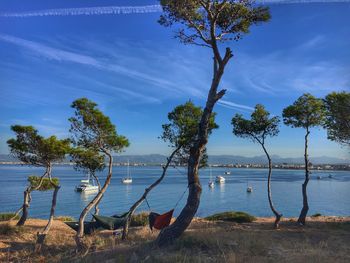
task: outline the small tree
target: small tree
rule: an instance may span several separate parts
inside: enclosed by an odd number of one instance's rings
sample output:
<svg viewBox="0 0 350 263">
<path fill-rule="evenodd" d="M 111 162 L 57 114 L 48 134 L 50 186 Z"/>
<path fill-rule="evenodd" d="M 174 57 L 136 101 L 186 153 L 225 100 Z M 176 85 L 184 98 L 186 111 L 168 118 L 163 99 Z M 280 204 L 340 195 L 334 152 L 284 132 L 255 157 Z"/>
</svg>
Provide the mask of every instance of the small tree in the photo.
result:
<svg viewBox="0 0 350 263">
<path fill-rule="evenodd" d="M 173 163 L 187 163 L 189 154 L 189 150 L 195 141 L 198 133 L 198 127 L 203 111 L 200 107 L 195 106 L 190 100 L 184 104 L 177 106 L 173 111 L 168 113 L 168 117 L 169 123 L 162 125 L 163 131 L 162 135 L 160 137 L 163 141 L 168 143 L 173 150 L 168 158 L 166 163 L 163 167 L 162 175 L 152 184 L 147 188 L 145 189 L 144 193 L 139 200 L 137 200 L 129 210 L 129 215 L 123 230 L 123 234 L 122 239 L 126 239 L 128 234 L 128 230 L 131 220 L 133 214 L 146 198 L 150 191 L 162 182 L 166 174 L 168 167 Z M 209 129 L 208 133 L 211 134 L 212 130 L 218 128 L 218 126 L 215 122 L 215 113 L 212 113 L 209 122 Z M 206 165 L 206 159 L 202 159 L 202 165 Z"/>
<path fill-rule="evenodd" d="M 75 116 L 69 119 L 71 126 L 70 131 L 72 135 L 71 139 L 74 146 L 86 150 L 88 154 L 92 153 L 95 157 L 99 158 L 97 153 L 101 154 L 108 159 L 108 174 L 104 183 L 104 184 L 98 193 L 88 205 L 84 209 L 79 218 L 79 228 L 77 232 L 75 240 L 79 251 L 83 250 L 85 247 L 83 242 L 84 232 L 84 222 L 87 212 L 99 203 L 111 182 L 113 161 L 112 153 L 121 152 L 124 148 L 129 146 L 129 143 L 126 137 L 117 134 L 115 125 L 112 124 L 109 117 L 104 115 L 97 107 L 97 104 L 84 97 L 73 102 L 71 107 L 75 110 Z"/>
<path fill-rule="evenodd" d="M 327 130 L 328 134 L 328 139 L 338 142 L 338 143 L 350 146 L 350 92 L 333 92 L 326 96 L 324 101 L 326 110 L 326 117 L 324 126 Z"/>
<path fill-rule="evenodd" d="M 8 140 L 8 144 L 13 155 L 26 164 L 45 168 L 45 172 L 40 178 L 36 177 L 28 177 L 29 185 L 24 193 L 24 200 L 22 208 L 22 216 L 17 225 L 23 225 L 27 219 L 29 206 L 31 201 L 31 192 L 34 190 L 44 191 L 54 189 L 49 220 L 44 230 L 38 234 L 36 247 L 36 251 L 40 251 L 45 238 L 49 231 L 53 221 L 58 191 L 61 188 L 57 179 L 52 178 L 52 167 L 53 163 L 63 160 L 65 156 L 68 152 L 70 147 L 70 141 L 67 139 L 63 140 L 59 140 L 54 136 L 46 138 L 40 136 L 35 128 L 31 126 L 25 126 L 15 125 L 10 128 L 16 133 L 16 138 Z"/>
<path fill-rule="evenodd" d="M 77 148 L 72 149 L 70 154 L 72 158 L 72 161 L 75 163 L 74 168 L 77 170 L 81 170 L 86 174 L 88 174 L 93 177 L 93 178 L 96 182 L 98 186 L 98 191 L 101 191 L 101 185 L 98 177 L 95 172 L 100 172 L 104 170 L 105 168 L 104 156 L 100 154 L 96 151 L 92 149 L 85 149 L 77 147 Z M 101 200 L 101 198 L 95 205 L 95 214 L 97 215 L 99 214 L 99 210 L 98 205 Z M 88 212 L 85 208 L 82 213 L 84 213 L 83 217 L 86 217 L 86 215 L 89 211 Z"/>
<path fill-rule="evenodd" d="M 268 21 L 270 17 L 268 8 L 255 6 L 250 0 L 241 1 L 227 0 L 222 1 L 212 0 L 160 0 L 164 12 L 159 19 L 160 24 L 166 27 L 172 26 L 175 23 L 183 26 L 176 32 L 176 36 L 183 44 L 192 44 L 210 48 L 213 55 L 213 76 L 205 106 L 198 127 L 196 140 L 192 145 L 189 151 L 188 166 L 188 182 L 189 192 L 186 204 L 174 223 L 170 226 L 162 230 L 157 241 L 158 245 L 165 245 L 171 242 L 180 236 L 187 228 L 191 222 L 199 206 L 201 193 L 201 186 L 198 174 L 201 157 L 206 146 L 208 139 L 209 120 L 215 105 L 224 95 L 227 90 L 222 90 L 218 91 L 220 82 L 224 74 L 224 70 L 233 56 L 231 49 L 227 47 L 224 55 L 219 44 L 239 40 L 245 34 L 249 32 L 250 26 L 262 22 Z"/>
<path fill-rule="evenodd" d="M 271 186 L 272 164 L 271 158 L 265 146 L 265 142 L 267 137 L 273 137 L 278 135 L 279 131 L 278 126 L 280 121 L 278 116 L 270 118 L 270 113 L 266 111 L 263 105 L 259 104 L 255 106 L 255 110 L 251 115 L 251 120 L 244 119 L 241 114 L 237 114 L 232 118 L 233 131 L 234 135 L 243 138 L 248 138 L 260 144 L 268 160 L 269 169 L 268 176 L 267 186 L 268 194 L 268 199 L 270 207 L 276 218 L 274 224 L 275 228 L 279 228 L 279 223 L 282 216 L 275 208 L 273 204 L 271 190 Z"/>
<path fill-rule="evenodd" d="M 324 118 L 324 106 L 322 100 L 316 98 L 310 94 L 306 93 L 300 97 L 291 105 L 287 107 L 283 110 L 283 120 L 285 124 L 294 128 L 303 128 L 306 130 L 305 139 L 304 153 L 305 171 L 305 178 L 304 182 L 302 186 L 303 206 L 298 219 L 298 223 L 305 226 L 305 220 L 309 209 L 307 193 L 307 186 L 310 178 L 309 173 L 309 165 L 310 167 L 308 152 L 308 139 L 310 132 L 310 128 L 315 127 L 322 125 Z"/>
</svg>

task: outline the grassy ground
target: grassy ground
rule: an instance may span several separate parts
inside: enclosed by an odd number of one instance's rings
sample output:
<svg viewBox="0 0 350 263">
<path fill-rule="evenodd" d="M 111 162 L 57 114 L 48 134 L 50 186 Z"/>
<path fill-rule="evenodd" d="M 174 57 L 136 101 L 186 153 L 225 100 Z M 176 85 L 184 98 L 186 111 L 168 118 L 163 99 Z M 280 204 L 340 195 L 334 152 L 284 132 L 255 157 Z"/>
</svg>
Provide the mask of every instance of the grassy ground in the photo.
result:
<svg viewBox="0 0 350 263">
<path fill-rule="evenodd" d="M 152 232 L 146 227 L 136 227 L 131 229 L 129 241 L 121 242 L 120 237 L 114 238 L 109 230 L 97 233 L 86 240 L 90 247 L 88 255 L 77 257 L 74 250 L 75 246 L 73 237 L 75 232 L 60 221 L 55 221 L 51 232 L 47 238 L 46 245 L 40 255 L 31 253 L 37 232 L 43 228 L 46 222 L 45 220 L 29 219 L 25 227 L 17 228 L 13 227 L 15 222 L 11 222 L 9 227 L 6 222 L 0 222 L 0 262 L 116 262 L 246 262 L 350 262 L 350 217 L 326 217 L 320 216 L 308 218 L 308 225 L 304 228 L 295 225 L 295 219 L 283 219 L 279 230 L 272 230 L 273 218 L 257 218 L 255 222 L 239 224 L 234 222 L 210 221 L 202 219 L 196 219 L 182 237 L 171 246 L 161 249 L 155 247 L 152 242 L 156 237 L 158 233 Z"/>
</svg>

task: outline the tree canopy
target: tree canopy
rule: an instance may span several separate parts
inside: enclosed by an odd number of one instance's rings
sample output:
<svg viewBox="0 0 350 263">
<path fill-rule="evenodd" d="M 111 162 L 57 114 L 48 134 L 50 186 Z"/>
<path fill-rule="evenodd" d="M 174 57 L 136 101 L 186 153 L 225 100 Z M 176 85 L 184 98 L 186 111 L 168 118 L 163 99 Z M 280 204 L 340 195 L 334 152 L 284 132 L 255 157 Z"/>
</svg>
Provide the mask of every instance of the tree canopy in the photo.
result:
<svg viewBox="0 0 350 263">
<path fill-rule="evenodd" d="M 47 166 L 54 162 L 60 161 L 64 159 L 65 155 L 69 152 L 70 146 L 70 139 L 59 140 L 56 136 L 52 136 L 45 138 L 39 135 L 37 130 L 31 126 L 27 126 L 15 125 L 11 127 L 12 131 L 16 133 L 16 138 L 13 138 L 7 141 L 10 149 L 11 154 L 17 158 L 24 163 L 36 166 Z"/>
<path fill-rule="evenodd" d="M 73 149 L 72 149 L 70 154 L 75 164 L 74 168 L 77 170 L 82 170 L 86 173 L 91 172 L 89 173 L 94 174 L 99 171 L 103 171 L 105 167 L 105 163 L 104 156 L 100 154 L 96 151 L 89 149 L 85 149 L 78 147 Z"/>
<path fill-rule="evenodd" d="M 278 116 L 270 118 L 270 113 L 266 110 L 264 106 L 260 104 L 256 104 L 254 112 L 251 115 L 251 120 L 245 119 L 241 114 L 237 114 L 232 118 L 233 131 L 234 135 L 239 137 L 252 139 L 254 142 L 258 142 L 264 144 L 266 137 L 271 137 L 275 136 L 280 132 L 278 127 L 280 120 Z"/>
<path fill-rule="evenodd" d="M 231 0 L 225 0 L 221 1 L 213 0 L 159 0 L 162 6 L 164 11 L 159 20 L 160 24 L 167 27 L 172 26 L 175 22 L 184 26 L 177 31 L 175 36 L 183 43 L 212 47 L 213 39 L 219 42 L 223 42 L 233 40 L 239 40 L 243 34 L 249 33 L 250 26 L 262 22 L 267 22 L 270 18 L 268 7 L 254 6 L 250 0 L 243 0 L 239 1 Z"/>
<path fill-rule="evenodd" d="M 330 140 L 338 142 L 338 143 L 350 145 L 350 92 L 333 92 L 326 96 L 324 101 L 326 110 L 326 116 L 325 123 L 324 127 L 327 129 L 328 137 Z"/>
<path fill-rule="evenodd" d="M 186 103 L 178 106 L 174 108 L 174 110 L 168 113 L 168 117 L 169 123 L 162 125 L 163 132 L 160 138 L 166 142 L 168 142 L 170 147 L 179 148 L 179 150 L 175 157 L 179 162 L 186 163 L 188 158 L 190 149 L 198 139 L 198 133 L 199 123 L 201 119 L 203 112 L 202 108 L 194 105 L 192 101 L 187 101 Z M 217 129 L 219 126 L 215 123 L 215 119 L 216 113 L 212 113 L 209 122 L 209 127 L 208 132 L 209 136 L 212 133 L 213 129 Z M 202 157 L 202 162 L 206 162 L 207 158 L 205 151 Z"/>
<path fill-rule="evenodd" d="M 324 105 L 322 100 L 315 97 L 308 93 L 306 93 L 301 96 L 291 105 L 287 107 L 283 111 L 283 121 L 286 125 L 291 126 L 297 128 L 303 128 L 307 129 L 318 126 L 322 125 L 324 120 L 325 114 L 324 109 Z"/>
<path fill-rule="evenodd" d="M 71 126 L 70 131 L 72 134 L 72 141 L 75 146 L 79 146 L 88 149 L 102 151 L 120 152 L 125 147 L 129 147 L 129 142 L 126 137 L 117 134 L 115 125 L 111 122 L 109 117 L 105 115 L 97 108 L 97 104 L 85 98 L 81 98 L 74 101 L 71 106 L 75 111 L 75 116 L 69 119 Z"/>
</svg>

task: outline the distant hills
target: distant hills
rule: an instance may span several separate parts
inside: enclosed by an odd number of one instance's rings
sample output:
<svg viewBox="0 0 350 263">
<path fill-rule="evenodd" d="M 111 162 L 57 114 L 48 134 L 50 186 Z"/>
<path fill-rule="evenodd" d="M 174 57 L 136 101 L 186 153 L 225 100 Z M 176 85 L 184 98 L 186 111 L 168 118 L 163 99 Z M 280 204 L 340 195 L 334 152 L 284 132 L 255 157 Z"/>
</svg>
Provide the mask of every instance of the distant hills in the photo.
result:
<svg viewBox="0 0 350 263">
<path fill-rule="evenodd" d="M 212 164 L 265 164 L 267 163 L 265 155 L 250 157 L 227 155 L 210 155 L 209 158 L 209 163 Z M 151 154 L 147 155 L 129 155 L 115 156 L 114 161 L 120 163 L 120 162 L 125 163 L 129 160 L 130 163 L 160 164 L 166 162 L 167 156 L 159 154 Z M 326 156 L 314 157 L 311 156 L 310 159 L 313 164 L 350 164 L 350 159 L 344 159 L 333 157 Z M 292 164 L 303 164 L 304 160 L 303 157 L 297 158 L 284 158 L 277 155 L 273 155 L 272 158 L 274 164 L 281 164 L 285 163 Z M 0 154 L 0 162 L 13 162 L 17 161 L 17 160 L 8 155 Z M 69 158 L 65 161 L 69 162 Z"/>
</svg>

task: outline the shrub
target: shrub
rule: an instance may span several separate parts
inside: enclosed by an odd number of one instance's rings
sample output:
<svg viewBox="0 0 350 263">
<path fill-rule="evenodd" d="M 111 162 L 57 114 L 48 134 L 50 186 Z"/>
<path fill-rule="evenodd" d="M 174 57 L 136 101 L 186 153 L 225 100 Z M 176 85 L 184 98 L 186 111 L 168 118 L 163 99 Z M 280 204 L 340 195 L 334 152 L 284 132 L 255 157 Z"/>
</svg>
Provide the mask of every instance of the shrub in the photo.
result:
<svg viewBox="0 0 350 263">
<path fill-rule="evenodd" d="M 40 191 L 44 191 L 53 190 L 54 188 L 54 187 L 51 183 L 49 179 L 50 178 L 44 178 L 42 182 L 41 187 L 38 189 L 36 190 Z M 28 179 L 28 181 L 33 188 L 37 187 L 39 185 L 40 181 L 41 180 L 39 176 L 29 176 Z M 59 179 L 57 178 L 51 178 L 51 180 L 55 185 L 59 185 Z"/>
<path fill-rule="evenodd" d="M 310 217 L 319 217 L 323 215 L 319 213 L 316 213 Z"/>
<path fill-rule="evenodd" d="M 56 220 L 64 222 L 69 222 L 76 221 L 74 217 L 68 216 L 57 216 L 59 217 L 55 217 L 54 220 Z"/>
<path fill-rule="evenodd" d="M 134 227 L 139 226 L 146 226 L 148 223 L 148 219 L 149 213 L 147 212 L 141 212 L 141 213 L 133 215 L 131 219 L 130 226 Z"/>
<path fill-rule="evenodd" d="M 22 227 L 18 227 L 10 225 L 9 223 L 4 223 L 6 224 L 0 224 L 0 235 L 10 235 L 18 233 L 22 230 Z"/>
<path fill-rule="evenodd" d="M 234 222 L 241 223 L 249 223 L 255 221 L 256 219 L 255 217 L 247 213 L 243 212 L 227 211 L 229 212 L 225 212 L 214 214 L 205 218 L 206 220 L 213 221 L 217 221 L 217 220 Z"/>
<path fill-rule="evenodd" d="M 8 213 L 0 213 L 0 221 L 7 221 L 14 217 L 14 220 L 15 219 L 19 219 L 19 215 L 16 215 L 16 217 L 13 216 L 15 216 L 15 213 L 10 212 Z"/>
</svg>

